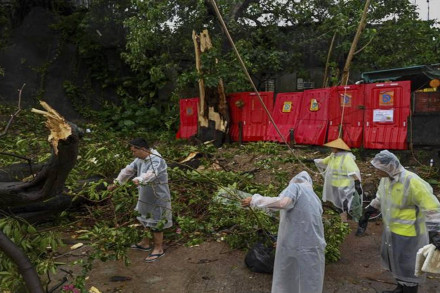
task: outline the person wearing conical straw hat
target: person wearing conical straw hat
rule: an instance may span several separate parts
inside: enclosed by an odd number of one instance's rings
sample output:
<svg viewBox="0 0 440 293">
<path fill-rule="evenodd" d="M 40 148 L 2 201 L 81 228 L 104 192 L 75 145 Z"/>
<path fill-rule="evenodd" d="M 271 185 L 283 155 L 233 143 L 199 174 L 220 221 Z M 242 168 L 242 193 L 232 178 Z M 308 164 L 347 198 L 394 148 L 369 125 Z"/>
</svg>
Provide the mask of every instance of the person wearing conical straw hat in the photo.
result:
<svg viewBox="0 0 440 293">
<path fill-rule="evenodd" d="M 340 138 L 323 145 L 332 149 L 332 153 L 324 159 L 315 159 L 314 162 L 324 178 L 324 183 L 322 196 L 322 200 L 332 202 L 335 207 L 341 211 L 341 219 L 346 222 L 348 212 L 356 223 L 362 215 L 362 192 L 360 171 L 355 162 L 355 157 L 352 153 L 348 145 Z"/>
</svg>

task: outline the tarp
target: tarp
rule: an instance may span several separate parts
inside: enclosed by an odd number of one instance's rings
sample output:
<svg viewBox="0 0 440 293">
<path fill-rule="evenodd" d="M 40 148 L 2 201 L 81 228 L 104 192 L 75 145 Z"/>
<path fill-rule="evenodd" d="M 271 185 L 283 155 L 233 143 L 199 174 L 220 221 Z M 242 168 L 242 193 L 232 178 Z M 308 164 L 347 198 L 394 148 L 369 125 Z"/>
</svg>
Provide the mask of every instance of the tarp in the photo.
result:
<svg viewBox="0 0 440 293">
<path fill-rule="evenodd" d="M 363 72 L 361 76 L 365 83 L 373 83 L 389 81 L 399 81 L 410 80 L 412 85 L 411 90 L 412 91 L 418 90 L 424 88 L 429 87 L 430 80 L 435 79 L 440 79 L 440 63 L 435 64 L 427 65 L 421 65 L 399 68 L 390 69 L 367 72 Z"/>
</svg>

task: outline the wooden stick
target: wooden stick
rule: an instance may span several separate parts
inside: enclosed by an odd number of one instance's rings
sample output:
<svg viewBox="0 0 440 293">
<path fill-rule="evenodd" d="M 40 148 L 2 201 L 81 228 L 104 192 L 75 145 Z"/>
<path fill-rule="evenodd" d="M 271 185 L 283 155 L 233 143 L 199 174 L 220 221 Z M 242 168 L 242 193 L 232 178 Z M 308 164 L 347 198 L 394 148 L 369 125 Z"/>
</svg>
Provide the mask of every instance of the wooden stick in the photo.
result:
<svg viewBox="0 0 440 293">
<path fill-rule="evenodd" d="M 0 137 L 4 136 L 7 132 L 14 118 L 20 113 L 22 109 L 21 108 L 21 97 L 23 89 L 24 88 L 26 84 L 24 83 L 21 88 L 21 89 L 18 90 L 19 93 L 18 98 L 18 107 L 17 111 L 13 114 L 11 116 L 4 130 L 0 135 Z"/>
</svg>

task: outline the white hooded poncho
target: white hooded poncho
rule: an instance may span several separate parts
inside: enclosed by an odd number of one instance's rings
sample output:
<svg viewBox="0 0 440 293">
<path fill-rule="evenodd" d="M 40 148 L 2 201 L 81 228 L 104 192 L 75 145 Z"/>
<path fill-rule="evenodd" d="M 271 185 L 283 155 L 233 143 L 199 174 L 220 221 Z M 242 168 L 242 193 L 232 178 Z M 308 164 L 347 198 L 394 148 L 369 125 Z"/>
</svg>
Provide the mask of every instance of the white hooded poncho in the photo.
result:
<svg viewBox="0 0 440 293">
<path fill-rule="evenodd" d="M 280 210 L 280 219 L 275 259 L 272 289 L 272 293 L 318 293 L 322 292 L 324 276 L 325 262 L 325 249 L 326 243 L 324 237 L 324 232 L 322 220 L 322 206 L 320 200 L 313 190 L 311 178 L 307 172 L 303 171 L 294 177 L 290 182 L 287 188 L 282 191 L 278 197 L 265 197 L 258 194 L 253 195 L 250 207 L 267 208 L 273 210 Z"/>
</svg>

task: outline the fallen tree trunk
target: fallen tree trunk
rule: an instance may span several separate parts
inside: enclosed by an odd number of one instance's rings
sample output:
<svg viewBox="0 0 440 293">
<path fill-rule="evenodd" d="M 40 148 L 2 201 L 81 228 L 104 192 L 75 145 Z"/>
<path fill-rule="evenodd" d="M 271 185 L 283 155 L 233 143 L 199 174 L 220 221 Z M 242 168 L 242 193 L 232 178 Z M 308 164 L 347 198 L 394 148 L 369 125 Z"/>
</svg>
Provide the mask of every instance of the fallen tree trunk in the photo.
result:
<svg viewBox="0 0 440 293">
<path fill-rule="evenodd" d="M 52 155 L 50 161 L 46 164 L 32 181 L 28 182 L 0 182 L 0 208 L 1 214 L 14 214 L 24 218 L 36 220 L 40 217 L 47 221 L 50 215 L 57 214 L 64 209 L 70 204 L 70 198 L 63 194 L 64 186 L 66 180 L 69 173 L 75 165 L 78 153 L 78 145 L 80 137 L 80 131 L 75 125 L 68 122 L 46 103 L 40 102 L 44 109 L 48 112 L 32 109 L 33 112 L 44 115 L 47 119 L 46 126 L 50 130 L 49 141 L 52 147 Z M 28 290 L 32 293 L 44 293 L 38 274 L 30 261 L 20 248 L 16 245 L 0 230 L 0 250 L 15 263 L 25 282 Z"/>
<path fill-rule="evenodd" d="M 47 110 L 47 112 L 34 109 L 31 111 L 43 115 L 47 118 L 46 125 L 50 129 L 49 141 L 52 147 L 52 155 L 50 160 L 41 170 L 31 182 L 0 182 L 0 209 L 7 213 L 12 213 L 17 212 L 26 218 L 24 212 L 33 213 L 40 211 L 47 214 L 49 207 L 52 212 L 58 212 L 70 204 L 69 198 L 63 194 L 65 182 L 69 173 L 75 165 L 78 152 L 78 145 L 81 134 L 80 130 L 73 124 L 68 122 L 46 103 L 42 102 L 42 106 Z"/>
</svg>

